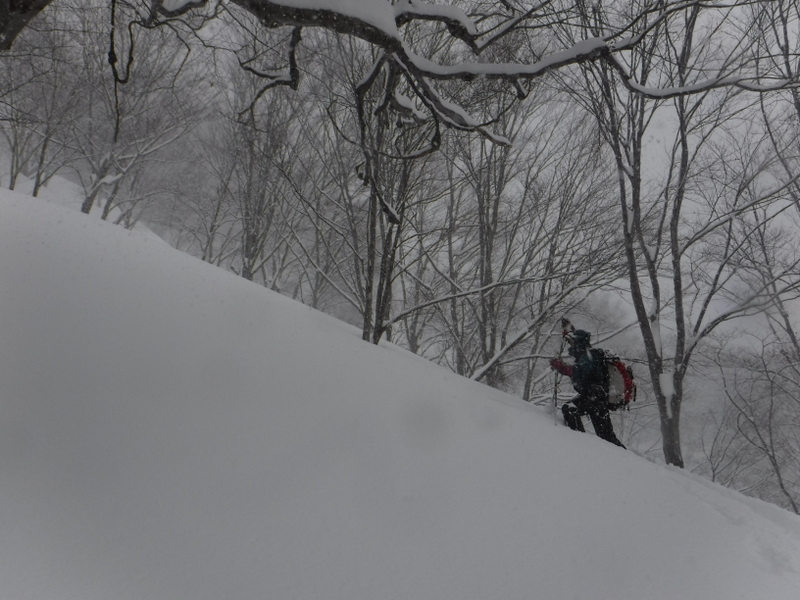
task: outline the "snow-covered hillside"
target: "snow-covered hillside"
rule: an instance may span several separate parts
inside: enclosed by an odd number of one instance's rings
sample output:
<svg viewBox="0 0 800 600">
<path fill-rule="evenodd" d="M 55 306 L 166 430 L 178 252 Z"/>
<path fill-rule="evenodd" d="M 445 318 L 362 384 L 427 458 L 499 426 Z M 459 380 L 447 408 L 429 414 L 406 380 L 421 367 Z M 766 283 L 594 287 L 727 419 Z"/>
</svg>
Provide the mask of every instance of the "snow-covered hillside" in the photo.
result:
<svg viewBox="0 0 800 600">
<path fill-rule="evenodd" d="M 391 345 L 372 347 L 351 327 L 174 250 L 153 239 L 39 200 L 7 192 L 0 195 L 0 600 L 50 600 L 536 600 L 796 600 L 800 595 L 800 518 L 673 469 L 658 466 L 591 436 L 556 426 L 549 413 L 455 375 Z"/>
</svg>

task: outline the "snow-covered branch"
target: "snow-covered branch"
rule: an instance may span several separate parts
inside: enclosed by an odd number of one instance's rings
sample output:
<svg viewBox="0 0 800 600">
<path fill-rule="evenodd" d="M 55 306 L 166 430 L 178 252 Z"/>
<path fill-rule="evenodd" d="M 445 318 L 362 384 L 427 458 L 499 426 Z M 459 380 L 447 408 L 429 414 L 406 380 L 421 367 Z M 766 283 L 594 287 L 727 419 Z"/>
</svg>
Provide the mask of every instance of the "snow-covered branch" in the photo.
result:
<svg viewBox="0 0 800 600">
<path fill-rule="evenodd" d="M 664 87 L 644 85 L 627 74 L 624 57 L 634 48 L 646 42 L 662 28 L 692 11 L 716 11 L 727 14 L 759 2 L 724 4 L 694 0 L 647 3 L 614 26 L 603 24 L 602 28 L 576 24 L 587 18 L 584 3 L 560 5 L 552 0 L 542 0 L 524 9 L 508 2 L 492 4 L 486 13 L 476 4 L 472 12 L 450 4 L 417 0 L 296 0 L 230 0 L 230 4 L 250 13 L 267 29 L 289 27 L 295 30 L 288 52 L 290 65 L 287 72 L 263 72 L 248 63 L 244 67 L 271 80 L 260 93 L 277 84 L 296 87 L 299 70 L 293 60 L 303 27 L 321 28 L 340 34 L 357 37 L 382 50 L 402 69 L 420 101 L 437 121 L 446 126 L 481 132 L 498 144 L 508 142 L 486 130 L 487 123 L 475 119 L 462 107 L 443 98 L 433 85 L 434 81 L 455 80 L 463 81 L 490 80 L 506 82 L 520 97 L 526 94 L 520 81 L 531 80 L 568 66 L 601 60 L 607 61 L 618 73 L 623 84 L 635 93 L 653 98 L 666 98 L 702 92 L 721 87 L 735 87 L 761 92 L 797 85 L 795 80 L 753 72 L 751 68 L 737 62 L 725 66 L 724 74 L 698 79 L 693 84 Z M 516 62 L 459 60 L 453 63 L 435 54 L 423 56 L 414 48 L 414 23 L 440 26 L 443 34 L 458 44 L 464 44 L 475 57 L 513 32 L 553 31 L 560 26 L 573 27 L 577 36 L 574 43 L 558 35 L 541 35 L 548 45 L 561 38 L 563 46 Z M 218 0 L 153 0 L 146 5 L 137 7 L 143 26 L 152 27 L 159 22 L 193 14 L 213 15 L 226 6 Z M 8 48 L 24 25 L 52 0 L 22 0 L 7 12 L 0 11 L 0 48 Z"/>
<path fill-rule="evenodd" d="M 442 296 L 419 304 L 409 308 L 398 314 L 384 324 L 384 328 L 387 329 L 397 322 L 418 311 L 439 304 L 466 297 L 488 292 L 499 287 L 518 285 L 526 283 L 540 283 L 559 278 L 555 275 L 546 277 L 536 277 L 518 278 L 496 282 L 480 287 Z"/>
<path fill-rule="evenodd" d="M 539 312 L 537 317 L 496 352 L 492 358 L 479 368 L 471 375 L 471 379 L 479 381 L 504 357 L 526 339 L 537 328 L 547 319 L 552 319 L 555 309 L 567 298 L 575 292 L 590 284 L 597 274 L 588 272 L 577 279 L 550 300 L 545 308 Z"/>
</svg>

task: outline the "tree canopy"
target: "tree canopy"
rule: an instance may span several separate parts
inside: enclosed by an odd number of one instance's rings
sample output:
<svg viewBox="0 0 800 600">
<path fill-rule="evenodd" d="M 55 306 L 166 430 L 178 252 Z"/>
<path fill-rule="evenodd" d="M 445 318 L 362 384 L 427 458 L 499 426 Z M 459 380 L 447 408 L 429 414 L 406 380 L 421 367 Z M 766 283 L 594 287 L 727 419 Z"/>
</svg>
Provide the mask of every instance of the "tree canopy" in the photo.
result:
<svg viewBox="0 0 800 600">
<path fill-rule="evenodd" d="M 135 16 L 126 26 L 156 27 L 191 17 L 198 29 L 225 11 L 240 9 L 253 14 L 264 29 L 293 28 L 285 53 L 285 64 L 278 69 L 247 68 L 274 84 L 297 88 L 299 76 L 295 54 L 305 28 L 320 28 L 362 39 L 383 52 L 373 67 L 375 73 L 385 68 L 391 73 L 385 86 L 386 104 L 417 119 L 421 114 L 407 99 L 414 98 L 438 125 L 480 132 L 501 144 L 507 141 L 488 130 L 489 122 L 474 117 L 460 104 L 437 88 L 436 81 L 499 81 L 509 86 L 517 99 L 527 96 L 531 80 L 565 66 L 603 60 L 630 90 L 649 97 L 664 98 L 732 86 L 761 91 L 789 86 L 797 83 L 769 66 L 772 61 L 750 55 L 745 42 L 763 2 L 745 0 L 723 3 L 699 0 L 653 0 L 648 2 L 622 3 L 613 11 L 585 1 L 543 0 L 536 2 L 505 0 L 498 2 L 429 3 L 413 0 L 241 0 L 109 0 L 113 15 L 116 4 L 125 4 Z M 690 20 L 704 22 L 711 34 L 708 41 L 719 49 L 719 57 L 679 85 L 660 86 L 656 72 L 652 81 L 637 77 L 631 59 L 632 49 L 647 45 L 666 28 L 681 26 Z M 9 49 L 20 31 L 53 0 L 21 0 L 0 5 L 0 49 Z M 423 43 L 425 27 L 445 30 L 449 43 L 431 48 Z M 502 43 L 511 36 L 523 36 L 525 52 L 503 52 Z M 108 60 L 117 61 L 112 45 Z M 369 86 L 376 78 L 367 76 L 364 83 Z"/>
</svg>

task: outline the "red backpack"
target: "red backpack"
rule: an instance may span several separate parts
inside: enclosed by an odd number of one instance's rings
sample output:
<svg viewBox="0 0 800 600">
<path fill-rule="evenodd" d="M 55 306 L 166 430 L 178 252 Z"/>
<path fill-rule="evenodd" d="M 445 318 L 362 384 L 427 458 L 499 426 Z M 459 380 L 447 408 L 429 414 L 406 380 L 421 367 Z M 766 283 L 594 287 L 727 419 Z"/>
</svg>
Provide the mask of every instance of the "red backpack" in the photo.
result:
<svg viewBox="0 0 800 600">
<path fill-rule="evenodd" d="M 636 400 L 636 386 L 632 369 L 629 365 L 625 364 L 620 358 L 612 354 L 607 351 L 601 350 L 605 364 L 607 365 L 609 377 L 608 402 L 615 409 L 628 407 L 631 402 Z"/>
</svg>

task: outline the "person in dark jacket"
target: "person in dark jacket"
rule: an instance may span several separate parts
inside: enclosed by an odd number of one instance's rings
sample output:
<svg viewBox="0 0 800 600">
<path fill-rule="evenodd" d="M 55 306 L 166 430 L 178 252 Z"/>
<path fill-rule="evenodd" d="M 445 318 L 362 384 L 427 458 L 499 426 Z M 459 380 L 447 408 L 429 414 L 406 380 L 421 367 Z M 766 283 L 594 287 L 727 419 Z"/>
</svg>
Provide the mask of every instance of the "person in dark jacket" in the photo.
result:
<svg viewBox="0 0 800 600">
<path fill-rule="evenodd" d="M 589 331 L 575 330 L 570 337 L 569 353 L 574 359 L 574 363 L 570 365 L 558 358 L 552 359 L 550 363 L 552 369 L 570 377 L 578 396 L 563 405 L 562 410 L 565 424 L 573 430 L 585 432 L 581 416 L 589 416 L 597 436 L 621 447 L 625 447 L 616 436 L 610 416 L 610 405 L 608 401 L 609 380 L 608 369 L 602 354 L 591 347 Z"/>
</svg>

